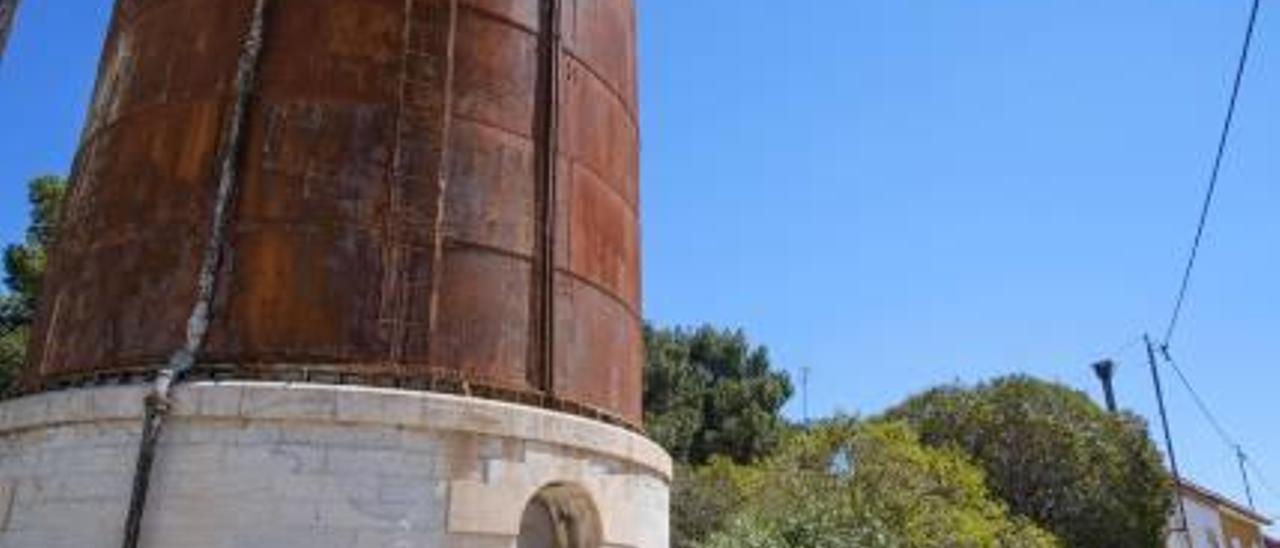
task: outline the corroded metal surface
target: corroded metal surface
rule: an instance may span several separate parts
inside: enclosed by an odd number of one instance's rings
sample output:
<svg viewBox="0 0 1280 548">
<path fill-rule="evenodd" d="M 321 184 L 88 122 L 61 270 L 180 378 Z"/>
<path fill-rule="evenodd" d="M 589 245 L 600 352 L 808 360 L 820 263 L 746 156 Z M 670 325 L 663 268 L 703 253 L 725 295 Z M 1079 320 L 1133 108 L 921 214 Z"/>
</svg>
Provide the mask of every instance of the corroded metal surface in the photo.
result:
<svg viewBox="0 0 1280 548">
<path fill-rule="evenodd" d="M 596 413 L 636 425 L 640 418 L 641 365 L 635 24 L 632 0 L 271 0 L 257 85 L 247 117 L 234 200 L 198 373 L 250 378 L 329 377 L 363 382 L 455 390 Z M 215 200 L 215 164 L 231 108 L 236 64 L 252 7 L 250 0 L 118 0 L 77 165 L 65 229 L 54 256 L 34 340 L 28 386 L 34 389 L 101 378 L 146 374 L 182 346 Z"/>
<path fill-rule="evenodd" d="M 5 51 L 11 29 L 16 16 L 18 0 L 0 0 L 0 62 L 3 61 Z"/>
</svg>

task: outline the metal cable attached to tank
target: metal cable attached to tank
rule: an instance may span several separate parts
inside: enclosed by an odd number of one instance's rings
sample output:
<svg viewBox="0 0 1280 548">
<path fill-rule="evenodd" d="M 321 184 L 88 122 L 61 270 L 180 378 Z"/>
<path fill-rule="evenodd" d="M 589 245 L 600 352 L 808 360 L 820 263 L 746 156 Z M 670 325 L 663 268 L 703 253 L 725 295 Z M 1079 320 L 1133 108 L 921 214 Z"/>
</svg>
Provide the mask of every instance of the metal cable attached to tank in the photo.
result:
<svg viewBox="0 0 1280 548">
<path fill-rule="evenodd" d="M 209 235 L 204 247 L 201 266 L 198 274 L 196 299 L 187 322 L 184 346 L 173 354 L 165 368 L 158 372 L 153 390 L 146 398 L 144 421 L 122 547 L 135 548 L 139 545 L 141 527 L 157 445 L 166 418 L 171 408 L 171 387 L 193 368 L 206 338 L 210 321 L 212 304 L 218 281 L 218 274 L 223 265 L 225 241 L 238 177 L 238 164 L 249 105 L 257 79 L 257 71 L 263 47 L 266 13 L 268 0 L 255 0 L 251 23 L 243 41 L 234 82 L 234 100 L 229 119 L 224 127 L 219 152 L 216 160 L 217 188 Z"/>
</svg>

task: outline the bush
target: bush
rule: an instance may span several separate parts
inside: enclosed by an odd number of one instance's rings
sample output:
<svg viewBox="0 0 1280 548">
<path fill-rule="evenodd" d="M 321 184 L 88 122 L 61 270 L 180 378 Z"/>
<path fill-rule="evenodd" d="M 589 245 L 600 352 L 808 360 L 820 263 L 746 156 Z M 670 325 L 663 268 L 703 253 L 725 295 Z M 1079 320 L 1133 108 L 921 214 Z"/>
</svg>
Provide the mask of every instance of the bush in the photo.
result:
<svg viewBox="0 0 1280 548">
<path fill-rule="evenodd" d="M 722 527 L 700 539 L 680 538 L 681 545 L 709 548 L 840 548 L 852 546 L 872 548 L 933 548 L 937 546 L 1035 548 L 1058 546 L 1056 539 L 1023 519 L 1014 518 L 987 491 L 982 472 L 957 451 L 924 447 L 908 427 L 900 423 L 862 423 L 849 419 L 835 419 L 791 438 L 780 454 L 753 468 L 719 460 L 695 472 L 685 493 L 678 490 L 674 510 L 679 521 L 682 511 L 716 514 Z"/>
<path fill-rule="evenodd" d="M 949 386 L 931 390 L 912 398 L 886 414 L 888 420 L 902 420 L 914 426 L 927 446 L 962 450 L 986 471 L 987 486 L 1016 513 L 1057 534 L 1068 546 L 1134 548 L 1164 546 L 1163 534 L 1172 503 L 1171 483 L 1155 445 L 1150 441 L 1144 420 L 1132 414 L 1111 415 L 1092 402 L 1085 394 L 1059 385 L 1016 375 L 973 387 Z"/>
</svg>

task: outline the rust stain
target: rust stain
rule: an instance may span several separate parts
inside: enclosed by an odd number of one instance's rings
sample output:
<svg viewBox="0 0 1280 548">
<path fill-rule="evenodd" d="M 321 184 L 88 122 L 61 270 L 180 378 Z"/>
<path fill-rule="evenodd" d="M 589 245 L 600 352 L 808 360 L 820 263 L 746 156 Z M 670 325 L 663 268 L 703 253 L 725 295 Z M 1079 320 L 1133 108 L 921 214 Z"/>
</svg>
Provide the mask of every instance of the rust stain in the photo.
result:
<svg viewBox="0 0 1280 548">
<path fill-rule="evenodd" d="M 562 44 L 553 54 L 557 106 L 545 104 L 542 0 L 278 0 L 273 7 L 256 96 L 248 113 L 236 195 L 208 338 L 197 369 L 224 378 L 313 378 L 456 391 L 541 405 L 640 424 L 641 343 L 634 5 L 630 0 L 558 0 Z M 132 378 L 162 366 L 182 340 L 214 201 L 217 139 L 229 110 L 243 25 L 253 5 L 250 0 L 118 0 L 76 166 L 67 223 L 53 257 L 26 383 L 31 391 L 113 377 Z M 554 144 L 548 149 L 538 112 L 553 112 Z M 553 149 L 550 171 L 538 154 Z"/>
</svg>

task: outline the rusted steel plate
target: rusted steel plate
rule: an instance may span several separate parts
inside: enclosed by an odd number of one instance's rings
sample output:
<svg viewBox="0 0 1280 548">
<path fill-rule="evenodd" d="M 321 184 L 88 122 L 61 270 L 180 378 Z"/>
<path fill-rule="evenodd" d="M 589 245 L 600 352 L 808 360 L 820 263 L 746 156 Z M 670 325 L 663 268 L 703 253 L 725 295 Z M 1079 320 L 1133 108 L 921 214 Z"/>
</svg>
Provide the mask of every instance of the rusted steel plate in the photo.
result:
<svg viewBox="0 0 1280 548">
<path fill-rule="evenodd" d="M 636 38 L 636 24 L 635 13 L 631 0 L 561 0 L 565 6 L 562 16 L 566 50 L 580 61 L 586 68 L 600 77 L 604 84 L 622 99 L 634 120 L 637 109 L 636 58 L 635 48 Z"/>
<path fill-rule="evenodd" d="M 577 164 L 572 174 L 572 186 L 569 193 L 571 206 L 567 214 L 570 225 L 569 241 L 571 254 L 570 273 L 598 287 L 610 297 L 618 300 L 634 311 L 639 306 L 639 238 L 635 213 L 624 200 L 590 171 Z"/>
<path fill-rule="evenodd" d="M 603 183 L 620 195 L 632 209 L 637 209 L 639 200 L 637 183 L 638 161 L 638 131 L 625 106 L 613 95 L 601 81 L 593 77 L 576 62 L 570 62 L 564 100 L 567 108 L 561 128 L 562 139 L 566 150 L 576 164 L 595 173 Z"/>
<path fill-rule="evenodd" d="M 642 368 L 632 366 L 641 362 L 643 352 L 639 320 L 623 304 L 594 287 L 569 276 L 561 275 L 557 281 L 558 305 L 557 354 L 556 393 L 573 394 L 576 401 L 595 407 L 615 410 L 623 417 L 637 417 L 641 414 Z"/>
<path fill-rule="evenodd" d="M 0 62 L 3 61 L 5 51 L 17 10 L 18 0 L 0 0 Z"/>
<path fill-rule="evenodd" d="M 471 248 L 452 248 L 446 251 L 442 281 L 445 291 L 441 293 L 440 316 L 436 331 L 434 362 L 440 366 L 460 370 L 465 378 L 471 378 L 482 384 L 495 384 L 504 388 L 532 390 L 526 379 L 530 333 L 529 297 L 531 270 L 527 260 L 500 255 L 487 250 Z"/>
<path fill-rule="evenodd" d="M 541 28 L 542 0 L 271 0 L 262 56 L 241 142 L 233 143 L 239 170 L 208 336 L 202 348 L 198 373 L 226 377 L 328 380 L 454 390 L 640 423 L 641 344 L 634 8 L 628 0 L 560 0 L 563 39 L 554 64 L 541 63 L 550 33 Z M 249 0 L 119 0 L 75 172 L 67 225 L 53 257 L 27 381 L 31 390 L 156 368 L 180 347 L 212 218 L 217 166 L 233 98 L 232 83 L 251 12 Z M 548 65 L 556 68 L 556 173 L 550 182 L 538 175 L 538 155 L 550 147 L 538 113 Z M 555 269 L 539 268 L 543 257 L 554 257 Z M 540 297 L 551 287 L 550 310 Z"/>
</svg>

